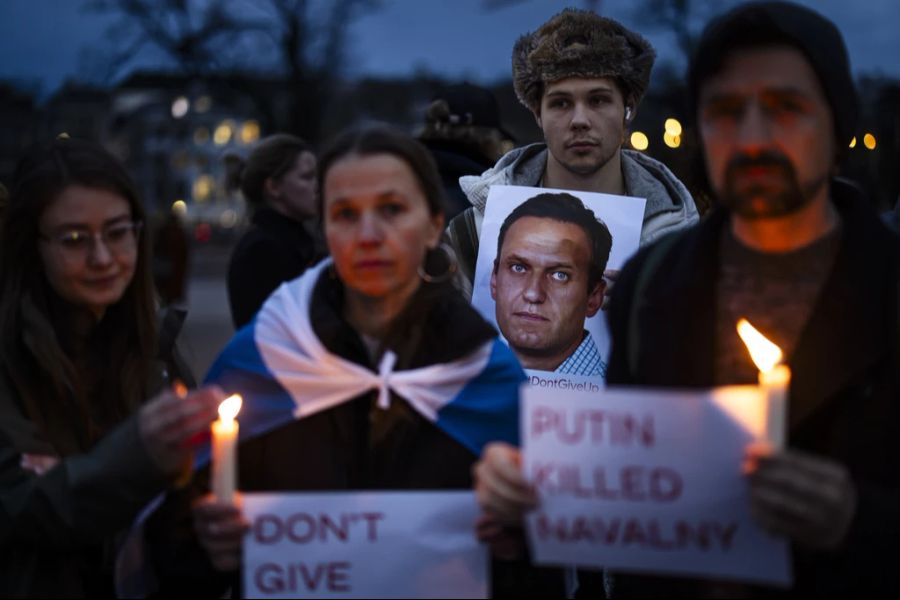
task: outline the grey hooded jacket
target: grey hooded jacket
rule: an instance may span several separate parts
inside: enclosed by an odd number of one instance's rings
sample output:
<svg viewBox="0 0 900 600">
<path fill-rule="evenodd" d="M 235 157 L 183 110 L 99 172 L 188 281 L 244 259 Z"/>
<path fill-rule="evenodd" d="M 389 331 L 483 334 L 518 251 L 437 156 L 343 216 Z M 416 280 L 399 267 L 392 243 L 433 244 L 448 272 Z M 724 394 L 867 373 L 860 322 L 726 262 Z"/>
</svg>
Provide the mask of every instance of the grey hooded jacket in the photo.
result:
<svg viewBox="0 0 900 600">
<path fill-rule="evenodd" d="M 496 185 L 538 186 L 546 166 L 548 151 L 544 143 L 535 143 L 511 151 L 502 157 L 495 166 L 479 176 L 463 176 L 458 183 L 473 206 L 449 222 L 446 238 L 458 256 L 461 276 L 459 283 L 464 293 L 471 297 L 481 224 L 490 187 Z M 669 233 L 690 227 L 699 221 L 699 213 L 690 194 L 682 182 L 662 163 L 643 154 L 629 150 L 621 150 L 621 161 L 627 195 L 647 198 L 641 236 L 641 246 L 646 245 Z"/>
</svg>

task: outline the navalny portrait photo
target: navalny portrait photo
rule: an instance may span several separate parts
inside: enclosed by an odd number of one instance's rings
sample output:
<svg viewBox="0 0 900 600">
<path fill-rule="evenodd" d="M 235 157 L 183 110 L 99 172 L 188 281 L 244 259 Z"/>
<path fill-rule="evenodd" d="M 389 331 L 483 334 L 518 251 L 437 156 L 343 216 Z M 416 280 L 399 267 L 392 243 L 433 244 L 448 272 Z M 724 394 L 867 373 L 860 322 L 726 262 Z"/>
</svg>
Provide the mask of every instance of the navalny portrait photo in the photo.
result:
<svg viewBox="0 0 900 600">
<path fill-rule="evenodd" d="M 608 284 L 603 275 L 609 266 L 614 237 L 605 221 L 572 192 L 534 188 L 509 188 L 518 192 L 527 189 L 530 193 L 523 200 L 512 203 L 493 234 L 493 244 L 486 244 L 489 233 L 487 219 L 482 231 L 482 246 L 497 248 L 490 258 L 479 255 L 473 303 L 497 328 L 526 370 L 550 372 L 558 375 L 603 378 L 606 370 L 606 331 L 602 308 Z M 489 268 L 485 281 L 478 276 L 484 267 Z"/>
</svg>

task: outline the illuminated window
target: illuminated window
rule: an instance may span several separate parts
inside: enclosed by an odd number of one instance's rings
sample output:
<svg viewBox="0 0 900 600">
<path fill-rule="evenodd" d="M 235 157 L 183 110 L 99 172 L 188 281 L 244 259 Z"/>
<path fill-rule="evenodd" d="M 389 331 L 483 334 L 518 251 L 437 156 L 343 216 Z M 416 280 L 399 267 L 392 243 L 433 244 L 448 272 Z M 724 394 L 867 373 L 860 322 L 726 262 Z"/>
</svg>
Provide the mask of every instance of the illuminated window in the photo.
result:
<svg viewBox="0 0 900 600">
<path fill-rule="evenodd" d="M 216 127 L 213 135 L 213 139 L 216 145 L 224 145 L 228 144 L 232 137 L 234 129 L 234 125 L 232 121 L 226 120 Z"/>
<path fill-rule="evenodd" d="M 257 121 L 253 120 L 244 122 L 240 130 L 240 141 L 244 144 L 251 144 L 257 141 L 260 136 L 260 127 Z"/>
<path fill-rule="evenodd" d="M 214 187 L 214 180 L 208 175 L 201 175 L 194 181 L 192 189 L 194 200 L 201 203 L 207 201 L 211 195 Z"/>
</svg>

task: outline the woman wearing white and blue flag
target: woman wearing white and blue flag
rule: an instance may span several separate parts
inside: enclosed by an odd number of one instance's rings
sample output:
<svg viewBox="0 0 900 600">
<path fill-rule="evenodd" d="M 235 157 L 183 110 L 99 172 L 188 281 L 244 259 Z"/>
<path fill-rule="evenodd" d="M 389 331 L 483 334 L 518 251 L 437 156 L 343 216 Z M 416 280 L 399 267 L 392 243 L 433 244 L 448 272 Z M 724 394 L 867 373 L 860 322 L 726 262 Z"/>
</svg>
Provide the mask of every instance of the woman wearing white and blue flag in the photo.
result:
<svg viewBox="0 0 900 600">
<path fill-rule="evenodd" d="M 207 378 L 230 393 L 241 393 L 239 479 L 241 491 L 308 491 L 418 489 L 471 489 L 471 468 L 485 443 L 494 440 L 516 440 L 518 433 L 518 388 L 526 378 L 515 358 L 493 330 L 455 289 L 451 281 L 455 268 L 454 259 L 440 246 L 444 224 L 440 178 L 428 153 L 414 139 L 384 127 L 344 133 L 320 158 L 320 186 L 324 232 L 331 257 L 273 293 L 250 324 L 238 332 L 214 364 Z M 220 593 L 240 569 L 241 539 L 247 528 L 238 507 L 218 503 L 210 495 L 194 502 L 193 528 L 200 544 L 163 545 L 163 587 Z M 198 568 L 208 558 L 214 570 Z M 202 474 L 197 489 L 206 489 Z"/>
</svg>

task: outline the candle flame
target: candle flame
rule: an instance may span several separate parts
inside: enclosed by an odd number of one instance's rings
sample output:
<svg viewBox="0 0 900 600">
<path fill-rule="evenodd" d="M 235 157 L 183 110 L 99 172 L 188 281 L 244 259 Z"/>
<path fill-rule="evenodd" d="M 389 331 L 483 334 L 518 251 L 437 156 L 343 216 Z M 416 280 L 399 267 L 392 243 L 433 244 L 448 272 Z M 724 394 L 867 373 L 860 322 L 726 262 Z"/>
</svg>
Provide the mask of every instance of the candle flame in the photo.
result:
<svg viewBox="0 0 900 600">
<path fill-rule="evenodd" d="M 738 333 L 750 352 L 753 361 L 761 372 L 769 372 L 782 360 L 783 354 L 780 348 L 769 340 L 755 328 L 745 319 L 741 318 L 737 324 L 737 329 Z"/>
<path fill-rule="evenodd" d="M 235 394 L 228 397 L 222 402 L 220 404 L 218 409 L 220 420 L 224 422 L 230 422 L 234 420 L 241 408 L 242 404 L 242 400 L 241 395 Z"/>
</svg>

